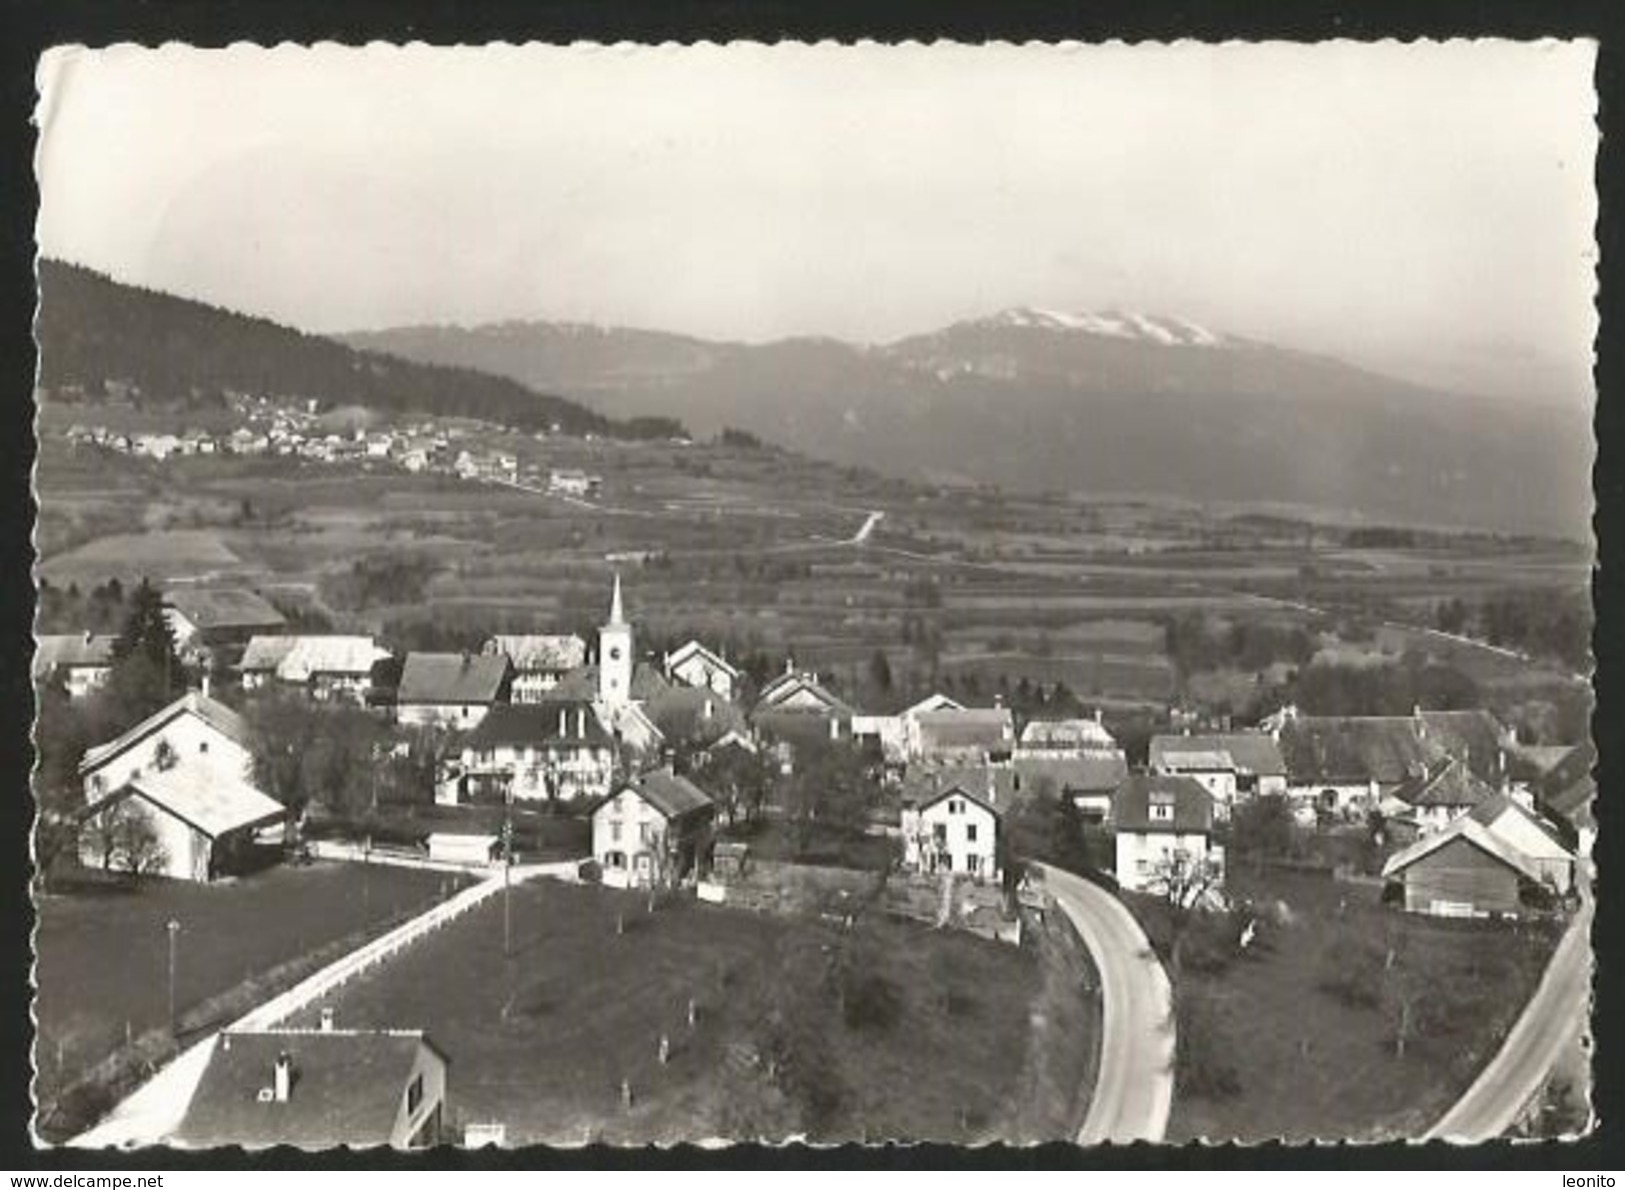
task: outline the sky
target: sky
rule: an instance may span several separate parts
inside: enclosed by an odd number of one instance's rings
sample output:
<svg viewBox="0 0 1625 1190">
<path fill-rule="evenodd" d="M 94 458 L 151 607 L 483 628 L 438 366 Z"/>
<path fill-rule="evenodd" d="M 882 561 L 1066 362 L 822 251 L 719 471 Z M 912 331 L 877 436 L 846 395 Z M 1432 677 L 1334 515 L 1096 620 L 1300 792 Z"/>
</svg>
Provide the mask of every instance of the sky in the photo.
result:
<svg viewBox="0 0 1625 1190">
<path fill-rule="evenodd" d="M 371 47 L 55 50 L 39 66 L 40 250 L 133 281 L 324 333 L 411 324 L 555 319 L 629 325 L 749 341 L 812 334 L 877 343 L 1014 305 L 1162 313 L 1455 387 L 1535 400 L 1589 401 L 1594 281 L 1594 47 L 1587 43 L 1457 42 L 1424 45 L 1024 46 Z"/>
</svg>

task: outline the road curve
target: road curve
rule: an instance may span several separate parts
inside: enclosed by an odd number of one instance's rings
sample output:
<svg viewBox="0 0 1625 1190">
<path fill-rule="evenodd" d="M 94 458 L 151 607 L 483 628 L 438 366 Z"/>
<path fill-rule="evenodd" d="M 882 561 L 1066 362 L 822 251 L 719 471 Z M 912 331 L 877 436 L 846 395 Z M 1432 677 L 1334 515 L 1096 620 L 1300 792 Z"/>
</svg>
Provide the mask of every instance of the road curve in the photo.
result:
<svg viewBox="0 0 1625 1190">
<path fill-rule="evenodd" d="M 1162 1140 L 1167 1126 L 1173 1091 L 1174 1029 L 1168 980 L 1147 939 L 1130 912 L 1113 894 L 1077 876 L 1047 865 L 1034 864 L 1044 872 L 1045 885 L 1078 930 L 1100 974 L 1102 1002 L 1102 1036 L 1096 1084 L 1087 1116 L 1077 1138 L 1082 1145 Z"/>
<path fill-rule="evenodd" d="M 1508 1133 L 1524 1109 L 1538 1093 L 1562 1051 L 1587 1024 L 1590 1007 L 1592 955 L 1590 943 L 1592 908 L 1588 898 L 1557 947 L 1539 985 L 1498 1051 L 1465 1094 L 1422 1139 L 1472 1144 L 1494 1139 Z"/>
</svg>

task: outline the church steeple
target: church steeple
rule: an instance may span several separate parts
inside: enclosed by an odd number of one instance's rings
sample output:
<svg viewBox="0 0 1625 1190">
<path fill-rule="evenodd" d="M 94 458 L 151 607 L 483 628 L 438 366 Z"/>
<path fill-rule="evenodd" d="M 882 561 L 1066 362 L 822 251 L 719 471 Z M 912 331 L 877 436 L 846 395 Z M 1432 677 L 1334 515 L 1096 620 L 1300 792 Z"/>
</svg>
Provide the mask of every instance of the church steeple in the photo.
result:
<svg viewBox="0 0 1625 1190">
<path fill-rule="evenodd" d="M 620 581 L 617 573 L 614 583 L 609 618 L 599 631 L 599 702 L 608 708 L 619 708 L 630 702 L 633 671 L 633 635 L 631 626 L 625 620 Z"/>
</svg>

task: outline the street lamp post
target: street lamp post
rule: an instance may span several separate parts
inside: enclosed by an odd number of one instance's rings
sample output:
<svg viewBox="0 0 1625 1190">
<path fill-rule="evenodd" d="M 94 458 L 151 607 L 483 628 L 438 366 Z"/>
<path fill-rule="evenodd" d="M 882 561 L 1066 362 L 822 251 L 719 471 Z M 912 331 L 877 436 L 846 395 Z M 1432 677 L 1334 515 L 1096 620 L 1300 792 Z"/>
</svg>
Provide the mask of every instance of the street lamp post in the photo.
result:
<svg viewBox="0 0 1625 1190">
<path fill-rule="evenodd" d="M 175 1034 L 177 1025 L 175 995 L 177 940 L 181 927 L 177 920 L 171 919 L 166 922 L 166 930 L 168 938 L 168 964 L 167 997 L 168 1017 L 171 1034 Z"/>
</svg>

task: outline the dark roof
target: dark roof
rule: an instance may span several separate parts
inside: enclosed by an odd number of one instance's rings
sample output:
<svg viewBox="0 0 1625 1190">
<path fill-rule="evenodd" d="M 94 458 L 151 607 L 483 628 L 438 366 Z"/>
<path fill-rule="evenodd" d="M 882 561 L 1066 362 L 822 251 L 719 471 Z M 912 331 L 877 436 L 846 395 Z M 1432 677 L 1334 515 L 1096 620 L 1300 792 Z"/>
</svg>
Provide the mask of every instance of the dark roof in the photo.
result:
<svg viewBox="0 0 1625 1190">
<path fill-rule="evenodd" d="M 164 602 L 201 630 L 256 628 L 276 628 L 285 625 L 285 619 L 270 603 L 254 592 L 243 589 L 219 589 L 175 588 L 164 592 Z"/>
<path fill-rule="evenodd" d="M 1542 780 L 1537 790 L 1537 799 L 1547 811 L 1560 817 L 1578 829 L 1594 827 L 1593 806 L 1597 788 L 1593 770 L 1597 756 L 1594 743 L 1588 742 L 1574 747 Z"/>
<path fill-rule="evenodd" d="M 1005 708 L 958 708 L 918 712 L 914 717 L 920 736 L 922 747 L 929 749 L 980 748 L 990 751 L 1012 751 L 1015 741 L 1013 713 Z"/>
<path fill-rule="evenodd" d="M 188 1148 L 240 1144 L 251 1147 L 285 1144 L 307 1148 L 323 1148 L 346 1144 L 358 1147 L 388 1143 L 404 1102 L 408 1077 L 426 1038 L 415 1032 L 288 1031 L 220 1034 L 173 1141 Z M 259 1091 L 272 1085 L 274 1064 L 281 1053 L 290 1054 L 296 1074 L 286 1102 L 260 1102 Z"/>
<path fill-rule="evenodd" d="M 1426 772 L 1432 764 L 1447 756 L 1467 763 L 1480 778 L 1491 779 L 1498 774 L 1503 733 L 1495 718 L 1485 711 L 1436 712 L 1426 710 L 1410 716 L 1297 716 L 1283 724 L 1279 746 L 1294 784 L 1346 784 L 1373 781 L 1392 786 Z"/>
<path fill-rule="evenodd" d="M 921 798 L 916 804 L 917 810 L 922 811 L 950 796 L 961 796 L 986 810 L 997 818 L 1002 816 L 1004 806 L 1008 806 L 1008 800 L 1001 800 L 996 793 L 990 793 L 985 786 L 978 786 L 973 782 L 950 782 L 935 792 Z"/>
<path fill-rule="evenodd" d="M 87 633 L 49 634 L 37 636 L 32 671 L 37 678 L 58 667 L 103 667 L 112 665 L 114 647 L 117 637 L 110 635 L 95 635 Z"/>
<path fill-rule="evenodd" d="M 512 667 L 506 655 L 413 652 L 406 657 L 398 689 L 397 704 L 419 703 L 442 704 L 495 702 Z"/>
<path fill-rule="evenodd" d="M 806 709 L 759 711 L 753 718 L 755 726 L 764 736 L 794 744 L 809 744 L 821 741 L 832 742 L 829 723 L 840 720 L 839 715 L 827 710 Z"/>
<path fill-rule="evenodd" d="M 1393 790 L 1392 796 L 1415 807 L 1439 806 L 1446 807 L 1474 806 L 1494 796 L 1496 791 L 1470 771 L 1462 762 L 1449 756 L 1435 764 L 1425 773 L 1407 780 Z"/>
<path fill-rule="evenodd" d="M 1157 735 L 1151 740 L 1149 756 L 1151 767 L 1180 767 L 1179 756 L 1185 754 L 1211 753 L 1224 755 L 1237 772 L 1265 776 L 1285 775 L 1286 767 L 1279 745 L 1272 735 L 1259 732 L 1230 732 L 1184 735 Z"/>
<path fill-rule="evenodd" d="M 1092 792 L 1111 792 L 1128 776 L 1129 770 L 1125 757 L 1119 753 L 1115 755 L 1085 755 L 1073 758 L 1018 758 L 1013 763 L 1014 771 L 1020 775 L 1023 789 L 1031 788 L 1035 783 L 1048 779 L 1054 783 L 1057 793 L 1064 795 Z"/>
<path fill-rule="evenodd" d="M 716 741 L 731 731 L 742 731 L 746 728 L 744 714 L 734 703 L 705 688 L 674 685 L 648 700 L 644 710 L 666 738 L 680 738 L 707 744 Z M 706 717 L 706 703 L 710 704 L 710 718 Z"/>
<path fill-rule="evenodd" d="M 671 819 L 706 809 L 714 804 L 713 799 L 689 780 L 665 770 L 654 770 L 643 774 L 617 792 L 632 791 L 667 818 Z"/>
<path fill-rule="evenodd" d="M 1213 817 L 1212 798 L 1201 784 L 1186 775 L 1141 774 L 1128 777 L 1119 785 L 1112 802 L 1111 823 L 1115 830 L 1145 833 L 1206 833 L 1211 830 Z M 1153 800 L 1170 799 L 1174 806 L 1173 819 L 1166 821 L 1153 821 L 1149 810 Z"/>
<path fill-rule="evenodd" d="M 564 746 L 569 747 L 610 747 L 613 742 L 590 703 L 578 700 L 573 702 L 550 702 L 535 704 L 502 704 L 494 706 L 466 738 L 466 746 L 477 750 L 507 746 L 530 747 Z M 565 731 L 560 731 L 560 715 L 565 718 Z M 584 721 L 585 733 L 578 731 Z"/>
<path fill-rule="evenodd" d="M 598 697 L 599 667 L 596 663 L 580 666 L 564 675 L 556 685 L 540 695 L 544 700 L 561 701 L 589 700 Z M 671 685 L 656 667 L 641 661 L 634 666 L 629 694 L 633 700 L 648 700 L 658 697 L 671 689 Z"/>
</svg>

